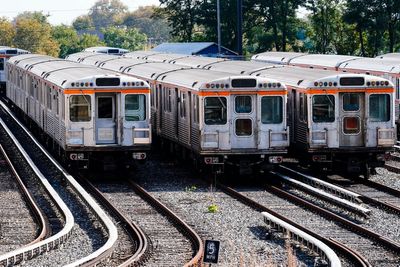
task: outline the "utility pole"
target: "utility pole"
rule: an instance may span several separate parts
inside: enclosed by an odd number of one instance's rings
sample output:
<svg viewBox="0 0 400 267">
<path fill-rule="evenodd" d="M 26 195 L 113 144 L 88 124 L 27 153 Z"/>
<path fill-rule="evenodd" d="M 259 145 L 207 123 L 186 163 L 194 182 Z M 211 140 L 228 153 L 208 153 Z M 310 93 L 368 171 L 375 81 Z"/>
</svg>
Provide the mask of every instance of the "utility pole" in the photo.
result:
<svg viewBox="0 0 400 267">
<path fill-rule="evenodd" d="M 221 53 L 221 37 L 220 20 L 220 0 L 217 0 L 217 27 L 218 43 L 218 54 L 220 57 Z"/>
<path fill-rule="evenodd" d="M 242 8 L 243 4 L 242 0 L 237 0 L 237 51 L 239 55 L 241 55 L 243 54 L 243 50 L 242 35 L 243 35 L 242 28 L 243 21 L 242 16 Z"/>
</svg>

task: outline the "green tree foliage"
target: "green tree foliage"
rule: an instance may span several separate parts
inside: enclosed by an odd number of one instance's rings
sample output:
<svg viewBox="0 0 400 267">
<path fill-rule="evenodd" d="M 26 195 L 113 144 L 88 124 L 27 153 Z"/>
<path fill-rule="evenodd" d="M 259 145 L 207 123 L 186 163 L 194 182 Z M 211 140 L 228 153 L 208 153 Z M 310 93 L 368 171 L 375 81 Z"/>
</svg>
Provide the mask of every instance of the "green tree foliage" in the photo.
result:
<svg viewBox="0 0 400 267">
<path fill-rule="evenodd" d="M 87 15 L 84 15 L 80 16 L 73 21 L 72 25 L 77 31 L 82 32 L 88 31 L 92 31 L 95 29 L 93 23 L 92 18 Z"/>
<path fill-rule="evenodd" d="M 123 19 L 122 24 L 128 27 L 135 27 L 141 32 L 147 35 L 151 41 L 158 43 L 165 42 L 171 39 L 170 34 L 171 29 L 168 24 L 167 20 L 156 16 L 157 8 L 154 6 L 147 6 L 143 7 L 139 7 L 136 11 L 126 13 Z"/>
<path fill-rule="evenodd" d="M 105 45 L 99 38 L 97 35 L 89 34 L 85 33 L 80 36 L 79 42 L 78 44 L 79 50 L 83 50 L 84 48 L 96 46 L 101 46 Z"/>
<path fill-rule="evenodd" d="M 119 28 L 115 27 L 110 27 L 102 30 L 104 37 L 104 41 L 107 46 L 116 47 L 132 50 L 138 50 L 143 49 L 146 43 L 147 39 L 146 35 L 141 33 L 135 28 L 129 28 L 123 27 Z"/>
<path fill-rule="evenodd" d="M 16 47 L 28 50 L 34 53 L 45 54 L 53 56 L 58 56 L 59 48 L 57 42 L 52 39 L 51 32 L 51 28 L 50 24 L 46 23 L 41 23 L 39 20 L 26 18 L 21 18 L 16 21 L 16 32 L 14 40 L 14 44 Z"/>
<path fill-rule="evenodd" d="M 198 19 L 199 7 L 202 1 L 198 0 L 160 0 L 161 8 L 157 10 L 157 17 L 167 19 L 172 29 L 171 34 L 176 37 L 178 41 L 184 41 L 191 42 L 193 38 L 195 26 Z"/>
<path fill-rule="evenodd" d="M 128 8 L 119 0 L 98 0 L 90 10 L 88 15 L 93 23 L 94 27 L 98 30 L 104 28 L 120 24 L 122 20 L 123 15 L 127 12 Z"/>
<path fill-rule="evenodd" d="M 56 40 L 59 45 L 60 50 L 59 55 L 59 57 L 65 58 L 67 55 L 78 52 L 81 50 L 81 46 L 80 48 L 79 45 L 80 38 L 77 33 L 76 30 L 72 27 L 64 25 L 59 25 L 61 26 L 57 26 L 53 27 L 52 32 L 52 37 Z"/>
<path fill-rule="evenodd" d="M 15 29 L 12 24 L 13 23 L 9 22 L 6 18 L 0 18 L 0 45 L 7 46 L 12 46 L 13 44 L 13 40 L 15 36 Z"/>
</svg>

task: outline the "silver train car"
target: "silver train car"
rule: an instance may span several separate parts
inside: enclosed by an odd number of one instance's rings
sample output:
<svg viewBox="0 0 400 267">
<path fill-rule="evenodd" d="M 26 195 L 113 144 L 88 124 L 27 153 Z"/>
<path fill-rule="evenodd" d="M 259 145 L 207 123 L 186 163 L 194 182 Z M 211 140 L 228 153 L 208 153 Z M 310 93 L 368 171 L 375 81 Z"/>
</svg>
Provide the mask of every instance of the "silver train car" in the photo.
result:
<svg viewBox="0 0 400 267">
<path fill-rule="evenodd" d="M 252 56 L 252 60 L 260 62 L 270 63 L 274 61 L 277 56 L 283 57 L 286 59 L 285 64 L 293 66 L 322 69 L 334 70 L 342 72 L 372 75 L 384 78 L 389 80 L 395 85 L 395 114 L 397 129 L 397 138 L 400 139 L 400 57 L 398 53 L 392 53 L 379 56 L 375 58 L 369 58 L 353 56 L 337 55 L 308 54 L 289 52 L 266 52 Z"/>
<path fill-rule="evenodd" d="M 12 57 L 7 63 L 7 97 L 17 111 L 36 131 L 41 133 L 42 138 L 64 162 L 82 169 L 88 169 L 100 165 L 101 169 L 130 168 L 134 162 L 144 160 L 151 144 L 150 107 L 150 89 L 148 84 L 143 80 L 92 67 L 79 64 L 73 62 L 42 55 L 29 54 Z"/>
<path fill-rule="evenodd" d="M 26 54 L 30 53 L 29 51 L 21 49 L 9 47 L 7 46 L 0 46 L 0 96 L 5 96 L 6 84 L 7 79 L 6 78 L 6 73 L 5 69 L 6 63 L 9 59 L 10 57 L 22 54 Z"/>
<path fill-rule="evenodd" d="M 259 169 L 271 169 L 274 164 L 281 163 L 289 144 L 289 136 L 286 121 L 286 111 L 287 91 L 285 85 L 277 80 L 245 75 L 230 75 L 226 73 L 201 69 L 196 69 L 160 62 L 148 62 L 135 58 L 122 58 L 108 59 L 87 55 L 71 55 L 68 59 L 73 59 L 85 64 L 90 64 L 136 77 L 148 81 L 152 88 L 151 100 L 154 132 L 171 148 L 193 160 L 197 164 L 202 166 L 209 165 L 219 169 L 229 165 L 246 173 Z"/>
<path fill-rule="evenodd" d="M 203 58 L 194 56 L 180 57 L 174 55 L 175 59 L 171 59 L 171 55 L 156 54 L 158 55 L 148 56 L 148 60 L 161 60 L 166 59 L 171 64 L 203 68 L 235 74 L 243 74 L 280 80 L 288 86 L 288 125 L 290 129 L 290 149 L 293 155 L 302 160 L 324 169 L 342 169 L 347 172 L 357 175 L 361 173 L 367 178 L 376 166 L 382 166 L 387 159 L 395 141 L 394 112 L 394 102 L 395 98 L 393 84 L 386 79 L 360 74 L 346 74 L 320 69 L 311 69 L 273 64 L 273 60 L 269 63 L 242 61 L 231 61 L 216 59 L 207 59 L 202 62 Z M 282 61 L 289 60 L 287 56 L 278 58 L 275 53 L 274 56 Z M 135 52 L 126 55 L 131 57 Z"/>
</svg>

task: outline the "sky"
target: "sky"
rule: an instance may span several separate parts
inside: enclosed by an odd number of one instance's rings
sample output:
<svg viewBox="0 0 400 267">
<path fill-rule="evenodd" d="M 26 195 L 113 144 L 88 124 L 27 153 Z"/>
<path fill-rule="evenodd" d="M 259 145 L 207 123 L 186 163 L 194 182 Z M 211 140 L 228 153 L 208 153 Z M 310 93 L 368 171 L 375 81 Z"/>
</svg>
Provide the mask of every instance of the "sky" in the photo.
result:
<svg viewBox="0 0 400 267">
<path fill-rule="evenodd" d="M 89 10 L 97 0 L 0 0 L 1 6 L 0 13 L 0 17 L 6 17 L 11 20 L 19 13 L 26 11 L 42 11 L 46 14 L 50 15 L 48 19 L 51 24 L 55 25 L 64 24 L 71 25 L 75 18 L 81 15 L 87 14 Z M 119 0 L 128 6 L 129 11 L 135 10 L 140 6 L 155 5 L 159 5 L 159 0 Z"/>
</svg>

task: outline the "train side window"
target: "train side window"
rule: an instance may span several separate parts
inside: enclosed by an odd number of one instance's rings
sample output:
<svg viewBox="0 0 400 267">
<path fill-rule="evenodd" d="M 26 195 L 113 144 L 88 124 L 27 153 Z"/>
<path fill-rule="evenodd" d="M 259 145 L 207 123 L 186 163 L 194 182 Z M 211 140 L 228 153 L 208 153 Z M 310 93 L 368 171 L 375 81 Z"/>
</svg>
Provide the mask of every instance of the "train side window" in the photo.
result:
<svg viewBox="0 0 400 267">
<path fill-rule="evenodd" d="M 52 108 L 52 102 L 51 91 L 51 87 L 47 86 L 46 92 L 47 90 L 47 97 L 46 95 L 47 101 L 47 107 L 50 111 Z"/>
<path fill-rule="evenodd" d="M 312 110 L 313 122 L 319 123 L 320 122 L 334 122 L 335 120 L 335 99 L 333 95 L 315 95 L 314 97 L 313 95 L 312 106 Z"/>
<path fill-rule="evenodd" d="M 227 123 L 227 101 L 225 97 L 207 97 L 205 98 L 204 107 L 204 114 L 205 124 L 210 125 L 223 125 Z"/>
<path fill-rule="evenodd" d="M 73 122 L 81 122 L 90 121 L 91 119 L 91 96 L 87 95 L 75 95 L 70 97 L 70 120 Z"/>
<path fill-rule="evenodd" d="M 399 99 L 400 99 L 400 79 L 398 78 L 396 78 L 396 98 Z"/>
<path fill-rule="evenodd" d="M 193 115 L 193 119 L 194 123 L 198 123 L 199 121 L 199 99 L 198 95 L 193 95 L 193 100 L 194 98 L 193 105 L 193 111 L 194 109 Z"/>
<path fill-rule="evenodd" d="M 134 95 L 126 95 L 125 98 L 125 120 L 128 121 L 142 121 L 146 119 L 146 101 L 145 103 L 146 96 L 143 94 L 136 94 Z"/>
<path fill-rule="evenodd" d="M 305 94 L 301 93 L 299 95 L 299 119 L 300 121 L 304 121 L 304 95 Z"/>
<path fill-rule="evenodd" d="M 180 104 L 180 117 L 184 118 L 185 116 L 186 118 L 186 93 L 182 92 L 181 91 Z"/>
<path fill-rule="evenodd" d="M 369 116 L 371 121 L 374 122 L 385 122 L 390 120 L 390 95 L 386 94 L 373 94 L 369 96 Z"/>
<path fill-rule="evenodd" d="M 4 69 L 4 58 L 0 58 L 0 71 L 3 71 Z"/>
<path fill-rule="evenodd" d="M 172 90 L 170 89 L 168 89 L 168 93 L 167 106 L 167 111 L 170 112 L 172 111 Z"/>
<path fill-rule="evenodd" d="M 278 96 L 265 96 L 261 98 L 261 122 L 264 124 L 277 124 L 282 123 L 283 119 L 283 102 L 282 97 Z"/>
</svg>

